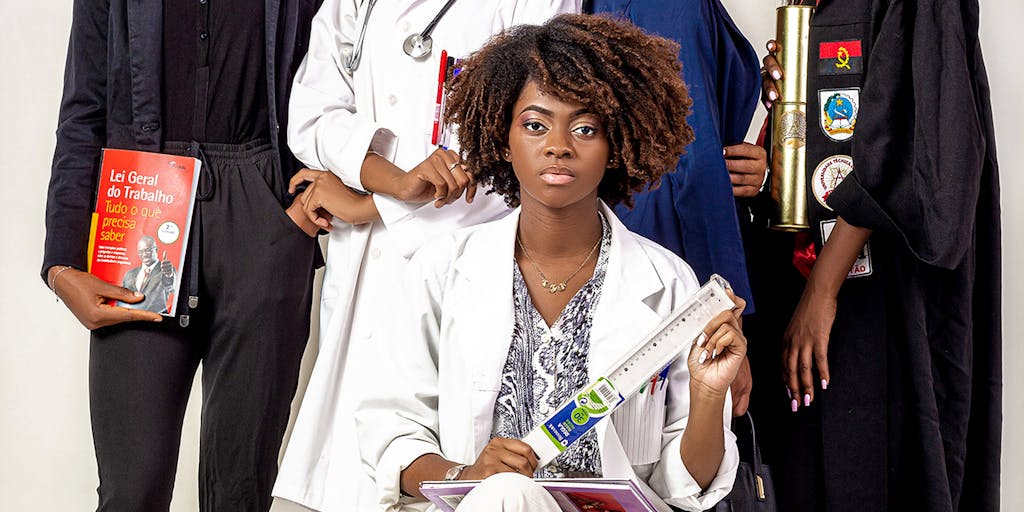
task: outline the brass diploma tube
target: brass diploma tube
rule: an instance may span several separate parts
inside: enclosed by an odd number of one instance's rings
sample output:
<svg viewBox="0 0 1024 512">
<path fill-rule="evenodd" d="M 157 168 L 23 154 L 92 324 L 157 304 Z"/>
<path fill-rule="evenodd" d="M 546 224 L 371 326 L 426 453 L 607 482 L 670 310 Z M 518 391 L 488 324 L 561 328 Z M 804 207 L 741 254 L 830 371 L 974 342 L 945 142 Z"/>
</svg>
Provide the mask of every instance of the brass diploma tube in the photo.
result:
<svg viewBox="0 0 1024 512">
<path fill-rule="evenodd" d="M 809 229 L 807 205 L 805 154 L 807 123 L 807 76 L 809 24 L 814 7 L 809 6 L 788 5 L 777 8 L 777 41 L 781 47 L 776 57 L 785 74 L 784 79 L 778 83 L 780 97 L 773 105 L 772 114 L 771 197 L 775 201 L 769 225 L 774 229 L 785 231 L 801 231 Z"/>
</svg>

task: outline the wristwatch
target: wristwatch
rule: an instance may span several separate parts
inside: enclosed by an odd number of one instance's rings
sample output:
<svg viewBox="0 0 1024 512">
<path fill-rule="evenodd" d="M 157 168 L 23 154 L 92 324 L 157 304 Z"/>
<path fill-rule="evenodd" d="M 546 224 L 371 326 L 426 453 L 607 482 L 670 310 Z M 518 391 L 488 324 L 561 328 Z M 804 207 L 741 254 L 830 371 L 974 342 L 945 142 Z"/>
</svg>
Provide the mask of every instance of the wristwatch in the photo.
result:
<svg viewBox="0 0 1024 512">
<path fill-rule="evenodd" d="M 451 481 L 458 480 L 462 473 L 468 466 L 468 464 L 458 464 L 460 465 L 453 466 L 446 471 L 444 478 L 445 481 Z"/>
</svg>

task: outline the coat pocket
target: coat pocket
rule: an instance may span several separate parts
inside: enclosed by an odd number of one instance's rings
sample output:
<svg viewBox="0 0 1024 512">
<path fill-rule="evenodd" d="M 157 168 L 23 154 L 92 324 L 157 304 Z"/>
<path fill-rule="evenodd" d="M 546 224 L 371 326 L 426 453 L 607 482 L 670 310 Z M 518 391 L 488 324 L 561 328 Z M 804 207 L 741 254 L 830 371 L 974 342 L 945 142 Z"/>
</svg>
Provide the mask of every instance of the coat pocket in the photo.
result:
<svg viewBox="0 0 1024 512">
<path fill-rule="evenodd" d="M 495 402 L 499 393 L 498 389 L 472 389 L 470 402 L 473 433 L 473 453 L 480 453 L 490 440 L 493 429 Z"/>
<path fill-rule="evenodd" d="M 656 384 L 641 391 L 628 398 L 612 415 L 611 419 L 630 464 L 635 466 L 657 462 L 660 458 L 662 446 L 662 434 L 665 424 L 667 386 Z"/>
</svg>

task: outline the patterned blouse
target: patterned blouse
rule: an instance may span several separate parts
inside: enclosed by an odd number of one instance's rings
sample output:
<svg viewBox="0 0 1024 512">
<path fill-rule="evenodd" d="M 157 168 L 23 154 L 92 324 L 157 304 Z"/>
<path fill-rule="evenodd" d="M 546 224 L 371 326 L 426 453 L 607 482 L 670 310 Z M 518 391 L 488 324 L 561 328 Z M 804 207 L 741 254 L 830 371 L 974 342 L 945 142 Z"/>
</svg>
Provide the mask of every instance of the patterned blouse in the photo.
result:
<svg viewBox="0 0 1024 512">
<path fill-rule="evenodd" d="M 515 320 L 509 352 L 501 377 L 501 387 L 495 403 L 492 436 L 517 439 L 524 436 L 578 390 L 589 383 L 588 360 L 593 307 L 598 303 L 606 273 L 611 236 L 609 225 L 602 215 L 602 238 L 596 267 L 593 276 L 573 297 L 550 328 L 533 304 L 518 266 L 513 260 L 514 274 L 513 291 Z M 534 474 L 538 478 L 601 477 L 600 455 L 596 431 L 592 430 L 579 439 L 551 463 Z"/>
</svg>

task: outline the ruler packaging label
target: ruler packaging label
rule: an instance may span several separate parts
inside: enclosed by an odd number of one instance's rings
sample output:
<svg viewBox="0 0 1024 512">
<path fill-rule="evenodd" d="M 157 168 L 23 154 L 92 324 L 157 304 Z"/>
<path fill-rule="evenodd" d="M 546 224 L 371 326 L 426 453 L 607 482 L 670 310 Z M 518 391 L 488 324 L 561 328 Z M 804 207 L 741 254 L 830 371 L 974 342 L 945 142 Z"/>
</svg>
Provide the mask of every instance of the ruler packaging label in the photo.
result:
<svg viewBox="0 0 1024 512">
<path fill-rule="evenodd" d="M 719 313 L 733 309 L 735 305 L 725 293 L 728 283 L 718 275 L 712 275 L 711 279 L 688 300 L 670 315 L 601 377 L 584 387 L 522 439 L 534 449 L 539 459 L 539 467 L 546 465 L 575 441 L 607 417 L 630 396 L 634 394 L 658 372 L 688 349 L 710 320 Z"/>
<path fill-rule="evenodd" d="M 564 451 L 567 447 L 592 428 L 603 418 L 609 415 L 624 399 L 606 378 L 601 377 L 583 389 L 571 400 L 567 402 L 528 435 L 527 439 L 537 431 L 541 431 L 555 448 L 559 452 Z"/>
</svg>

